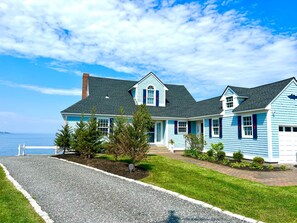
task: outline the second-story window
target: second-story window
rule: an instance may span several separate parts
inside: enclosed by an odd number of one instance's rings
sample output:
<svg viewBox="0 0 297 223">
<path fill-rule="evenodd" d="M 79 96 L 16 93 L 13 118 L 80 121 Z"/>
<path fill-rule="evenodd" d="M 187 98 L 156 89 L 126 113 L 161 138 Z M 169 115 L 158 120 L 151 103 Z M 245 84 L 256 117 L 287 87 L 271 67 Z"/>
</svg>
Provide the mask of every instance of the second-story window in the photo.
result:
<svg viewBox="0 0 297 223">
<path fill-rule="evenodd" d="M 155 105 L 155 91 L 154 87 L 150 85 L 149 87 L 148 85 L 147 92 L 147 105 Z"/>
<path fill-rule="evenodd" d="M 226 107 L 229 108 L 233 108 L 233 96 L 229 96 L 231 97 L 226 97 Z"/>
</svg>

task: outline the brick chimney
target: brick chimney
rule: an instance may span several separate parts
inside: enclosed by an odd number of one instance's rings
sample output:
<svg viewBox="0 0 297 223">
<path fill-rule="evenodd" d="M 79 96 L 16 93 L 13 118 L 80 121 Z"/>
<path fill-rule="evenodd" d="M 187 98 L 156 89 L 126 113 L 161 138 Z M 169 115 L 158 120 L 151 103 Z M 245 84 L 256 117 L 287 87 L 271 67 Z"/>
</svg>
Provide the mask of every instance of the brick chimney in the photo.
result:
<svg viewBox="0 0 297 223">
<path fill-rule="evenodd" d="M 82 99 L 85 99 L 88 95 L 88 80 L 89 74 L 87 73 L 83 73 L 82 82 Z"/>
</svg>

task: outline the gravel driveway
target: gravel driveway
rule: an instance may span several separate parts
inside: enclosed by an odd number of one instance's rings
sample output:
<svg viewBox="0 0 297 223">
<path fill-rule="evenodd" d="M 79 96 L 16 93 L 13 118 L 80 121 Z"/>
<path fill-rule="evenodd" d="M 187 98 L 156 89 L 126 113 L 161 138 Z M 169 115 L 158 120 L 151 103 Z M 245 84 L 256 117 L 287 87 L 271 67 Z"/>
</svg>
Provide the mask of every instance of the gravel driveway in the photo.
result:
<svg viewBox="0 0 297 223">
<path fill-rule="evenodd" d="M 27 156 L 23 157 L 0 157 L 0 163 L 4 164 L 9 171 L 12 177 L 20 183 L 24 189 L 28 191 L 41 207 L 56 222 L 70 223 L 89 222 L 107 222 L 111 223 L 116 222 L 154 222 L 156 223 L 205 222 L 244 222 L 239 220 L 218 212 L 184 200 L 172 195 L 141 185 L 111 176 L 89 169 L 59 160 L 53 159 L 46 156 Z"/>
</svg>

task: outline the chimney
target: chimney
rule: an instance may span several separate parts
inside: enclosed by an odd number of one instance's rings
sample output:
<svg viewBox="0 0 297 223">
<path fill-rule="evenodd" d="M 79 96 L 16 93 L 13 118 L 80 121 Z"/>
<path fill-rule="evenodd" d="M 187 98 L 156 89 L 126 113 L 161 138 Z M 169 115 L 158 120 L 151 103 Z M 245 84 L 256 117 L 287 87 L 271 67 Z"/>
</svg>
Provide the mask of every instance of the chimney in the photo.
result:
<svg viewBox="0 0 297 223">
<path fill-rule="evenodd" d="M 88 95 L 88 80 L 89 74 L 87 73 L 83 73 L 82 82 L 82 99 L 85 99 Z"/>
</svg>

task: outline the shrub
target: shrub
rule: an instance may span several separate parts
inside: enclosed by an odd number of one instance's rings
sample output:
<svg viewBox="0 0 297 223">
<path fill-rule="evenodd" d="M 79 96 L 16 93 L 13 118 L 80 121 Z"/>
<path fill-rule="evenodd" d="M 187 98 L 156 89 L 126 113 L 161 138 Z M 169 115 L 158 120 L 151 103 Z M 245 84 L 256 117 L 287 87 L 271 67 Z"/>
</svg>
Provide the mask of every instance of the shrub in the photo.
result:
<svg viewBox="0 0 297 223">
<path fill-rule="evenodd" d="M 226 155 L 224 151 L 218 151 L 217 154 L 217 160 L 219 161 L 224 160 Z"/>
<path fill-rule="evenodd" d="M 200 160 L 201 160 L 205 161 L 209 159 L 209 157 L 206 153 L 202 153 L 200 154 L 199 154 L 197 158 Z"/>
<path fill-rule="evenodd" d="M 201 134 L 198 136 L 194 134 L 186 134 L 185 136 L 184 134 L 185 141 L 188 146 L 189 144 L 189 151 L 190 149 L 193 153 L 196 158 L 198 155 L 198 154 L 202 153 L 203 150 L 206 143 L 204 140 L 203 134 Z"/>
<path fill-rule="evenodd" d="M 254 163 L 251 163 L 250 168 L 256 170 L 263 170 L 264 166 L 263 168 L 263 165 L 256 162 L 252 162 Z"/>
<path fill-rule="evenodd" d="M 281 165 L 280 168 L 283 172 L 284 171 L 288 169 L 287 168 L 285 165 Z"/>
<path fill-rule="evenodd" d="M 267 166 L 268 171 L 269 170 L 273 170 L 274 168 L 274 166 L 270 164 L 268 165 Z"/>
<path fill-rule="evenodd" d="M 211 149 L 206 152 L 209 157 L 212 157 L 214 153 L 213 149 Z"/>
<path fill-rule="evenodd" d="M 224 148 L 224 146 L 222 142 L 220 142 L 215 144 L 211 143 L 211 148 L 213 151 L 213 156 L 214 156 L 216 160 L 220 160 L 218 158 L 218 154 L 221 150 L 222 152 Z"/>
<path fill-rule="evenodd" d="M 252 166 L 250 165 L 252 164 L 246 161 L 242 161 L 244 162 L 239 162 L 231 163 L 230 166 L 234 168 L 244 168 Z"/>
<path fill-rule="evenodd" d="M 64 155 L 66 151 L 70 150 L 71 140 L 72 131 L 68 124 L 67 122 L 67 124 L 63 126 L 61 130 L 60 130 L 56 133 L 56 137 L 54 142 L 56 146 L 58 146 L 60 151 L 64 151 L 63 152 Z"/>
<path fill-rule="evenodd" d="M 223 159 L 221 163 L 224 165 L 229 165 L 230 163 L 231 162 L 227 159 Z"/>
<path fill-rule="evenodd" d="M 253 159 L 253 163 L 256 163 L 262 165 L 264 164 L 264 159 L 261 157 L 254 157 Z"/>
<path fill-rule="evenodd" d="M 238 151 L 233 153 L 233 159 L 238 162 L 241 162 L 244 156 L 243 155 L 241 151 L 240 150 Z"/>
</svg>

